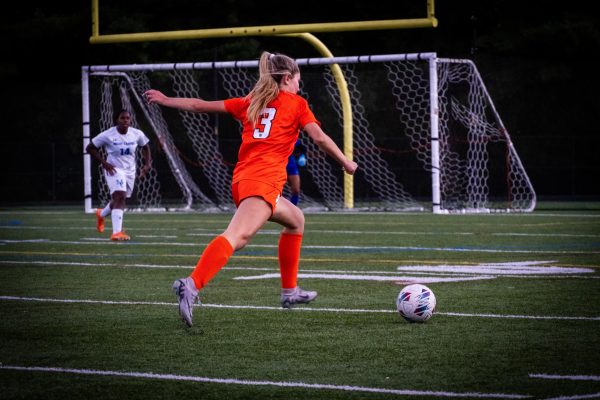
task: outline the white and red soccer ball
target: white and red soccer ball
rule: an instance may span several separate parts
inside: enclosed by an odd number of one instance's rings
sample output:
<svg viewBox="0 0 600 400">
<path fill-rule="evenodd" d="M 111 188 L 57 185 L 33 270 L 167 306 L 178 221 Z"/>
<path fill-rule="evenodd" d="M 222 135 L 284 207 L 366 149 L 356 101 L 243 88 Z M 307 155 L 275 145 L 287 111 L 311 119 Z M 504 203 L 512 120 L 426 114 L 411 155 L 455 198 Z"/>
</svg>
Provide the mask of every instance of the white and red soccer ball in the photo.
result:
<svg viewBox="0 0 600 400">
<path fill-rule="evenodd" d="M 396 301 L 397 310 L 404 319 L 410 322 L 424 322 L 431 318 L 435 310 L 436 304 L 436 298 L 433 292 L 427 286 L 420 284 L 412 284 L 404 287 L 400 292 Z"/>
</svg>

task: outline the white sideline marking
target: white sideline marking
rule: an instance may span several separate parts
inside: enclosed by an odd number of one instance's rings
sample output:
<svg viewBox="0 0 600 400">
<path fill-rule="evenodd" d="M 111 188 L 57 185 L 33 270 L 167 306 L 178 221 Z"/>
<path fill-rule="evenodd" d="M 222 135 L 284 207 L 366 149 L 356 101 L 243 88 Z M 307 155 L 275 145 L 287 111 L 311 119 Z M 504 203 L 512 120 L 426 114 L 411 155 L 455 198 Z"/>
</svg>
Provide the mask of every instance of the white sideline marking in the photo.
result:
<svg viewBox="0 0 600 400">
<path fill-rule="evenodd" d="M 540 316 L 500 314 L 472 314 L 464 313 L 442 312 L 436 312 L 436 314 L 444 315 L 448 316 L 469 317 L 494 318 L 519 319 L 546 320 L 581 320 L 600 321 L 600 317 L 574 317 L 552 316 Z"/>
<path fill-rule="evenodd" d="M 181 265 L 147 264 L 100 263 L 57 261 L 34 261 L 0 260 L 0 264 L 48 265 L 67 266 L 100 267 L 139 268 L 170 269 L 191 269 L 195 267 L 191 264 Z M 397 270 L 408 270 L 417 275 L 441 276 L 463 277 L 472 277 L 481 274 L 477 272 L 467 272 L 469 268 L 473 268 L 477 271 L 477 266 L 464 265 L 438 265 L 434 266 L 418 265 L 398 266 Z M 552 272 L 560 274 L 557 275 L 544 274 L 545 268 L 540 269 L 541 274 L 537 274 L 532 270 L 519 271 L 513 270 L 503 273 L 496 272 L 496 275 L 515 278 L 526 278 L 531 279 L 543 277 L 548 278 L 600 279 L 600 276 L 565 275 L 569 273 L 583 273 L 594 272 L 593 269 L 570 267 L 550 267 L 557 269 Z M 305 273 L 328 274 L 351 274 L 388 275 L 397 274 L 397 271 L 373 271 L 351 270 L 324 270 L 302 269 Z M 223 270 L 266 271 L 277 271 L 277 268 L 225 266 Z M 481 264 L 483 266 L 494 266 L 507 264 L 522 265 L 528 263 L 536 264 L 551 263 L 556 261 L 535 261 L 533 262 L 499 263 Z M 420 280 L 425 279 L 420 277 L 411 277 L 389 278 L 383 277 L 379 279 L 364 279 L 368 280 Z M 480 273 L 486 275 L 485 280 L 496 276 L 492 275 L 491 271 L 483 269 Z"/>
<path fill-rule="evenodd" d="M 413 282 L 424 283 L 449 282 L 455 282 L 488 279 L 494 279 L 498 275 L 521 275 L 525 274 L 538 275 L 593 273 L 595 269 L 587 268 L 535 266 L 554 262 L 552 261 L 523 261 L 525 262 L 481 264 L 473 266 L 457 265 L 443 265 L 429 266 L 425 265 L 407 266 L 398 266 L 396 270 L 423 273 L 432 273 L 451 274 L 455 273 L 474 274 L 470 276 L 450 277 L 441 277 L 437 276 L 429 277 L 401 276 L 396 277 L 390 276 L 366 275 L 357 273 L 351 274 L 335 274 L 330 271 L 323 271 L 326 273 L 300 273 L 299 277 L 310 279 L 325 279 L 348 280 Z M 235 277 L 234 280 L 278 279 L 280 274 L 268 273 L 260 275 Z"/>
<path fill-rule="evenodd" d="M 175 235 L 139 235 L 139 234 L 135 236 L 137 237 L 144 238 L 165 238 L 169 239 L 172 238 L 176 238 L 179 236 Z"/>
<path fill-rule="evenodd" d="M 108 266 L 113 267 L 149 268 L 166 269 L 178 269 L 183 268 L 192 270 L 195 266 L 191 264 L 181 265 L 149 264 L 136 264 L 108 263 L 75 262 L 59 261 L 31 261 L 9 260 L 0 260 L 0 264 L 13 264 L 36 265 L 78 266 L 91 267 L 95 266 L 100 267 Z M 396 271 L 370 271 L 348 270 L 322 270 L 302 269 L 303 271 L 310 272 L 321 273 L 325 272 L 328 273 L 367 274 L 386 274 L 390 275 L 397 274 Z M 256 267 L 245 267 L 225 266 L 223 270 L 265 271 L 278 271 L 278 268 Z M 472 276 L 473 274 L 450 273 L 445 275 L 458 276 Z M 438 276 L 442 274 L 421 273 L 424 275 L 434 275 Z"/>
<path fill-rule="evenodd" d="M 143 264 L 129 264 L 107 263 L 100 263 L 78 262 L 69 262 L 63 261 L 59 262 L 49 261 L 28 261 L 6 260 L 0 260 L 0 264 L 15 264 L 38 265 L 53 265 L 74 266 L 97 267 L 103 267 L 107 266 L 114 267 L 123 267 L 146 268 L 155 268 L 159 269 L 163 268 L 167 269 L 182 268 L 187 268 L 191 269 L 195 266 L 189 265 L 165 265 Z"/>
<path fill-rule="evenodd" d="M 299 273 L 297 278 L 312 279 L 350 280 L 373 281 L 387 281 L 410 282 L 428 283 L 447 282 L 455 282 L 490 279 L 495 279 L 495 276 L 486 276 L 482 275 L 478 276 L 462 277 L 426 277 L 404 276 L 389 276 L 367 275 L 350 274 L 310 273 Z M 232 278 L 235 280 L 247 280 L 270 279 L 279 279 L 281 275 L 278 273 L 269 273 L 271 274 L 266 274 L 251 276 L 243 276 Z"/>
<path fill-rule="evenodd" d="M 408 396 L 464 397 L 485 398 L 521 399 L 532 397 L 528 395 L 496 393 L 462 392 L 426 391 L 404 389 L 393 389 L 347 385 L 315 384 L 299 382 L 272 381 L 256 380 L 245 380 L 230 378 L 215 378 L 196 376 L 168 374 L 162 374 L 138 372 L 130 372 L 103 370 L 80 369 L 49 367 L 0 365 L 0 369 L 25 371 L 67 373 L 74 374 L 126 377 L 160 380 L 181 381 L 186 381 L 232 385 L 261 386 L 270 386 L 292 388 L 327 390 L 333 390 L 353 392 L 381 393 Z"/>
<path fill-rule="evenodd" d="M 87 304 L 120 305 L 158 305 L 173 306 L 177 303 L 161 302 L 128 301 L 95 300 L 83 299 L 63 299 L 41 298 L 29 297 L 7 296 L 0 296 L 0 300 L 32 301 L 54 303 L 69 303 L 76 304 L 80 303 Z"/>
<path fill-rule="evenodd" d="M 586 218 L 599 218 L 600 214 L 573 214 L 569 212 L 564 213 L 556 212 L 547 212 L 523 213 L 484 214 L 449 214 L 444 216 L 450 218 L 459 218 L 480 217 L 491 218 L 499 216 L 510 218 L 518 218 L 527 217 L 531 218 L 544 217 Z M 340 216 L 353 215 L 365 216 L 374 215 L 398 215 L 415 216 L 415 212 L 397 211 L 343 211 L 339 212 L 331 211 L 313 211 L 309 212 L 303 208 L 304 213 L 308 213 L 312 215 Z M 63 210 L 53 211 L 47 210 L 43 211 L 14 209 L 15 210 L 1 210 L 0 214 L 13 215 L 23 214 L 30 215 L 57 215 L 61 216 L 66 214 L 77 215 L 82 215 L 82 210 Z M 146 215 L 158 215 L 165 216 L 172 215 L 205 216 L 208 214 L 196 211 L 185 211 L 178 209 L 165 211 L 151 211 L 143 213 Z M 232 214 L 230 210 L 220 212 L 210 212 L 211 217 L 215 215 L 221 215 L 228 216 Z M 224 223 L 224 220 L 198 219 L 205 223 Z M 381 222 L 357 221 L 357 223 L 362 225 L 381 224 Z M 86 217 L 76 219 L 80 221 L 89 221 L 93 214 L 89 213 Z M 337 221 L 327 221 L 320 224 L 335 224 Z M 186 221 L 172 221 L 175 222 L 188 222 Z M 313 222 L 314 225 L 319 222 Z"/>
<path fill-rule="evenodd" d="M 27 239 L 16 240 L 4 239 L 0 240 L 0 243 L 6 244 L 23 243 L 47 243 L 51 240 L 47 239 L 42 239 L 31 239 L 25 240 Z"/>
<path fill-rule="evenodd" d="M 53 303 L 88 304 L 119 305 L 147 305 L 170 306 L 177 306 L 177 303 L 163 302 L 129 301 L 96 300 L 82 299 L 60 299 L 44 298 L 9 296 L 0 296 L 0 300 L 27 301 L 33 301 Z M 435 315 L 440 315 L 462 317 L 493 318 L 544 320 L 573 320 L 600 321 L 600 317 L 583 317 L 543 316 L 517 315 L 487 314 L 444 312 L 435 311 Z M 375 314 L 384 313 L 397 313 L 397 310 L 387 309 L 383 310 L 367 309 L 351 309 L 319 308 L 298 306 L 293 309 L 296 311 L 321 312 L 348 313 L 371 313 Z M 271 306 L 228 305 L 202 303 L 193 305 L 196 307 L 215 308 L 223 309 L 268 310 L 286 312 L 290 312 L 290 310 L 279 307 Z"/>
<path fill-rule="evenodd" d="M 421 235 L 426 236 L 471 236 L 476 233 L 470 232 L 433 232 L 413 231 L 415 232 L 407 231 L 361 231 L 339 230 L 306 229 L 305 232 L 314 233 L 332 233 L 337 235 L 346 234 L 354 234 L 363 236 L 366 235 L 396 235 L 417 236 Z M 212 232 L 200 233 L 188 233 L 187 236 L 198 236 L 217 235 L 221 233 L 213 228 Z M 282 231 L 268 230 L 261 230 L 256 234 L 267 235 L 280 235 Z"/>
<path fill-rule="evenodd" d="M 394 251 L 432 251 L 453 252 L 476 253 L 511 254 L 600 254 L 600 250 L 591 250 L 587 251 L 577 250 L 505 250 L 484 248 L 434 247 L 404 246 L 335 246 L 313 245 L 303 245 L 303 249 L 342 250 L 371 250 Z M 108 244 L 112 246 L 116 244 L 107 238 L 103 240 L 98 239 L 79 241 L 53 240 L 45 239 L 19 240 L 0 240 L 0 244 L 5 243 L 37 243 L 39 242 L 57 244 L 82 245 L 98 244 L 101 245 Z M 166 246 L 199 247 L 206 246 L 208 243 L 170 242 L 138 242 L 134 241 L 119 243 L 120 245 L 133 246 Z M 246 248 L 278 248 L 277 244 L 250 244 Z"/>
<path fill-rule="evenodd" d="M 537 261 L 532 262 L 502 263 L 486 263 L 473 266 L 457 265 L 444 265 L 428 266 L 424 265 L 408 266 L 401 266 L 397 267 L 397 271 L 445 272 L 453 272 L 470 273 L 490 275 L 497 275 L 528 274 L 534 275 L 538 274 L 542 275 L 559 274 L 566 274 L 570 273 L 575 274 L 594 273 L 595 269 L 589 268 L 563 267 L 547 266 L 532 266 L 536 264 L 549 263 L 552 261 L 541 262 Z"/>
<path fill-rule="evenodd" d="M 505 233 L 493 233 L 490 235 L 497 236 L 515 236 L 520 237 L 518 236 L 527 237 L 574 237 L 591 238 L 595 238 L 600 236 L 596 234 L 567 234 L 553 233 L 549 234 L 535 233 L 514 233 L 509 232 Z"/>
<path fill-rule="evenodd" d="M 576 400 L 589 399 L 600 398 L 600 391 L 599 393 L 595 393 L 591 394 L 583 395 L 563 396 L 550 398 L 544 399 L 547 400 Z"/>
<path fill-rule="evenodd" d="M 588 381 L 600 381 L 600 376 L 588 375 L 566 375 L 544 374 L 538 374 L 530 373 L 529 376 L 531 378 L 549 379 L 558 380 L 567 380 Z"/>
<path fill-rule="evenodd" d="M 304 232 L 317 233 L 333 233 L 338 235 L 342 234 L 369 235 L 390 235 L 413 236 L 417 235 L 426 236 L 474 236 L 475 232 L 439 232 L 417 231 L 378 231 L 346 230 L 314 229 L 308 229 Z M 0 229 L 17 230 L 79 230 L 88 231 L 95 230 L 95 227 L 89 226 L 70 227 L 62 226 L 42 226 L 20 225 L 0 225 Z M 595 238 L 600 237 L 598 234 L 572 234 L 550 233 L 524 233 L 504 232 L 502 233 L 490 233 L 494 236 L 537 237 L 568 237 Z M 189 236 L 216 236 L 223 232 L 223 228 L 191 228 L 192 231 L 203 231 L 203 233 L 182 233 L 182 235 Z M 138 227 L 131 230 L 135 232 L 142 231 L 150 231 L 154 232 L 179 230 L 177 228 L 167 228 L 163 227 L 157 228 L 150 228 Z M 281 230 L 272 230 L 264 229 L 257 232 L 257 235 L 281 235 Z M 151 236 L 143 236 L 136 234 L 135 237 L 153 237 Z"/>
</svg>

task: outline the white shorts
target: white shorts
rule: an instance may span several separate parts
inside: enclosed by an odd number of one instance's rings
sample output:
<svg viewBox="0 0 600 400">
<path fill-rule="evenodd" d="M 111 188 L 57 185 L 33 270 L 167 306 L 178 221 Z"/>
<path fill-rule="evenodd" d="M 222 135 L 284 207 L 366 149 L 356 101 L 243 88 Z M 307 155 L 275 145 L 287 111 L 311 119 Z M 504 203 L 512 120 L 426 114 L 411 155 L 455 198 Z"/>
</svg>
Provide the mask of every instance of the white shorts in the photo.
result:
<svg viewBox="0 0 600 400">
<path fill-rule="evenodd" d="M 125 173 L 122 169 L 115 168 L 115 175 L 109 175 L 107 171 L 104 171 L 104 175 L 111 194 L 111 195 L 116 191 L 126 191 L 126 197 L 130 198 L 133 192 L 136 174 L 129 174 Z"/>
</svg>

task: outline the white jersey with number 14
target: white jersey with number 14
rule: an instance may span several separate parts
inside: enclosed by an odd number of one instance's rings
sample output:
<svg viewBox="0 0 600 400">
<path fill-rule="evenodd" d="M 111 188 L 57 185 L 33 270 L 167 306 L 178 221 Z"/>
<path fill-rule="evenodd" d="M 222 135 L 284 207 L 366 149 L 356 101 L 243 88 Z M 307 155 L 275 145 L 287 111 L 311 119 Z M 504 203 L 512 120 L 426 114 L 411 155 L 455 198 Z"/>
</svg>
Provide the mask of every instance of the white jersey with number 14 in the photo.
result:
<svg viewBox="0 0 600 400">
<path fill-rule="evenodd" d="M 92 143 L 98 148 L 104 148 L 107 153 L 107 162 L 111 164 L 116 168 L 123 169 L 128 174 L 135 174 L 136 170 L 136 163 L 135 156 L 137 147 L 146 145 L 149 141 L 145 134 L 140 130 L 135 128 L 129 127 L 126 134 L 122 134 L 118 132 L 117 128 L 114 126 L 101 133 L 92 139 Z"/>
</svg>

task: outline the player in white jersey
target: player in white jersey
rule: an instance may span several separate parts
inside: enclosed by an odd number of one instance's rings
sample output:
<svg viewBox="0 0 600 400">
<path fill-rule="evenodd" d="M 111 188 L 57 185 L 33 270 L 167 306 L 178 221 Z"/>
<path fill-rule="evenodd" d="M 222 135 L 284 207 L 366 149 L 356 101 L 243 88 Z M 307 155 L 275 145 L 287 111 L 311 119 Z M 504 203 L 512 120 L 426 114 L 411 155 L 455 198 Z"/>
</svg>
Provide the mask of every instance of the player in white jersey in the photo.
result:
<svg viewBox="0 0 600 400">
<path fill-rule="evenodd" d="M 117 114 L 116 125 L 94 137 L 86 148 L 87 152 L 99 161 L 103 168 L 106 181 L 111 193 L 111 201 L 102 209 L 97 209 L 96 213 L 97 219 L 97 228 L 99 232 L 104 232 L 104 218 L 111 214 L 113 232 L 110 239 L 117 242 L 131 239 L 123 230 L 123 215 L 127 198 L 131 197 L 135 183 L 136 173 L 136 149 L 140 145 L 145 164 L 140 171 L 139 178 L 141 179 L 147 174 L 151 167 L 151 154 L 149 144 L 149 140 L 141 130 L 131 127 L 131 113 L 126 110 L 122 110 Z M 107 154 L 106 161 L 100 152 L 100 148 L 104 148 Z"/>
</svg>

